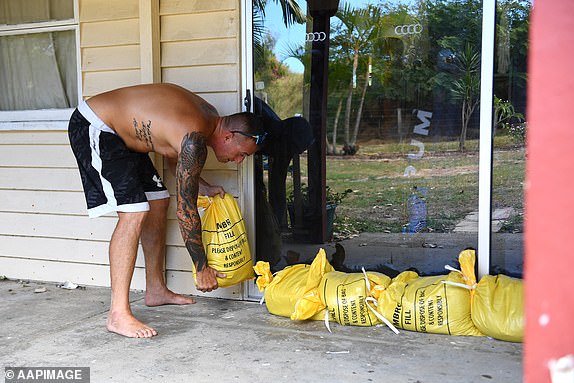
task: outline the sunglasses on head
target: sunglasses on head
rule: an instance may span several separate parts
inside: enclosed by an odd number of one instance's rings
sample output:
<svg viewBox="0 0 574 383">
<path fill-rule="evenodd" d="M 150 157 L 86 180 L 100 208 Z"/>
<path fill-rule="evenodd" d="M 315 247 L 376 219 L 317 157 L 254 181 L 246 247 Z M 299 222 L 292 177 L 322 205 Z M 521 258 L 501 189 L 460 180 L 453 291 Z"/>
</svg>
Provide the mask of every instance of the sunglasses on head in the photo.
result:
<svg viewBox="0 0 574 383">
<path fill-rule="evenodd" d="M 230 131 L 233 133 L 237 133 L 246 137 L 249 137 L 255 139 L 256 146 L 257 145 L 261 145 L 264 141 L 267 135 L 267 132 L 262 133 L 264 134 L 260 134 L 254 135 L 255 134 L 250 134 L 240 131 Z"/>
</svg>

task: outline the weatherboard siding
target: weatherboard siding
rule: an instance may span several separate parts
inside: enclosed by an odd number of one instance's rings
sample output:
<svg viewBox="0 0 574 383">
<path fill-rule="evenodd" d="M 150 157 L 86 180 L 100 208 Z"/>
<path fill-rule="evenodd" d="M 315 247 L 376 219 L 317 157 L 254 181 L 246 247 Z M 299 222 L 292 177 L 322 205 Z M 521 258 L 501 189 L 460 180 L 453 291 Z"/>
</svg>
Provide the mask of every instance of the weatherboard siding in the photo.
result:
<svg viewBox="0 0 574 383">
<path fill-rule="evenodd" d="M 78 0 L 80 63 L 83 99 L 108 90 L 147 82 L 144 72 L 150 68 L 160 74 L 161 81 L 176 83 L 199 94 L 214 105 L 223 115 L 240 111 L 240 23 L 239 0 L 195 1 L 160 0 L 157 13 L 141 12 L 140 7 L 150 5 L 156 0 Z M 35 122 L 36 129 L 3 129 L 0 124 L 0 274 L 10 278 L 63 282 L 67 280 L 84 285 L 109 286 L 108 243 L 117 221 L 116 213 L 93 219 L 88 219 L 79 173 L 67 139 L 67 121 L 49 122 L 50 129 L 42 130 L 42 123 Z M 159 158 L 154 157 L 172 196 L 169 209 L 166 272 L 168 286 L 178 292 L 196 293 L 191 272 L 191 261 L 182 241 L 175 213 L 175 179 Z M 208 159 L 202 176 L 210 183 L 219 184 L 236 197 L 240 196 L 239 170 L 236 164 L 220 164 L 209 149 Z M 159 41 L 151 41 L 160 47 L 159 68 L 142 61 L 151 50 L 149 40 L 143 34 L 142 22 L 150 24 L 155 20 L 141 20 L 141 14 L 159 20 Z M 145 274 L 143 253 L 140 245 L 131 288 L 145 289 Z M 242 289 L 238 286 L 206 294 L 215 297 L 242 298 Z"/>
</svg>

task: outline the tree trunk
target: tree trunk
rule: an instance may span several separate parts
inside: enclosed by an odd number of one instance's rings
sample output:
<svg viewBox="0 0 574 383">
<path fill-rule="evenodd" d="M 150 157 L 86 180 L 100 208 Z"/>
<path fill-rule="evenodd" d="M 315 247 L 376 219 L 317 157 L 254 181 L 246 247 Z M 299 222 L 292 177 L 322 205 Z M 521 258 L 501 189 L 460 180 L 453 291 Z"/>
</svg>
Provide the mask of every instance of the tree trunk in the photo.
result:
<svg viewBox="0 0 574 383">
<path fill-rule="evenodd" d="M 342 95 L 339 100 L 337 109 L 334 121 L 333 129 L 332 142 L 332 154 L 337 154 L 337 133 L 338 123 L 342 107 L 343 97 Z"/>
<path fill-rule="evenodd" d="M 362 115 L 362 111 L 366 94 L 366 91 L 368 87 L 369 76 L 368 75 L 368 70 L 365 76 L 365 81 L 361 96 L 360 102 L 356 113 L 356 117 L 354 129 L 350 145 L 355 146 L 359 130 L 360 123 Z M 370 57 L 369 59 L 369 65 L 370 63 Z"/>
<path fill-rule="evenodd" d="M 398 107 L 396 108 L 397 114 L 397 129 L 399 138 L 399 142 L 403 144 L 404 140 L 405 135 L 403 130 L 402 115 L 402 108 Z"/>
<path fill-rule="evenodd" d="M 357 86 L 357 77 L 358 61 L 359 57 L 358 50 L 356 47 L 354 50 L 353 66 L 352 71 L 352 78 L 353 88 L 356 88 Z"/>
<path fill-rule="evenodd" d="M 350 127 L 351 109 L 352 105 L 353 87 L 353 81 L 351 80 L 349 87 L 346 103 L 344 122 L 344 144 L 346 147 L 349 143 Z"/>
<path fill-rule="evenodd" d="M 330 155 L 334 154 L 334 150 L 330 142 L 329 141 L 327 136 L 325 136 L 326 150 L 326 155 Z"/>
<path fill-rule="evenodd" d="M 467 103 L 468 103 L 466 99 L 465 100 L 464 98 L 461 112 L 462 124 L 461 132 L 459 140 L 459 151 L 464 152 L 465 148 L 465 141 L 466 137 L 467 125 L 468 121 L 466 115 Z"/>
<path fill-rule="evenodd" d="M 470 118 L 479 102 L 479 99 L 471 103 L 470 101 L 464 100 L 463 103 L 462 113 L 463 123 L 461 134 L 459 142 L 459 149 L 462 153 L 465 149 L 465 143 L 467 132 L 468 125 Z"/>
<path fill-rule="evenodd" d="M 345 142 L 345 146 L 349 146 L 350 123 L 352 107 L 352 100 L 353 90 L 356 85 L 355 80 L 356 82 L 356 73 L 358 65 L 358 49 L 355 49 L 354 52 L 352 73 L 352 77 L 350 82 L 348 98 L 347 99 L 345 114 L 345 121 L 344 130 L 345 138 L 344 136 Z"/>
<path fill-rule="evenodd" d="M 498 122 L 498 110 L 497 108 L 493 108 L 493 112 L 492 129 L 492 135 L 493 139 L 496 135 Z"/>
</svg>

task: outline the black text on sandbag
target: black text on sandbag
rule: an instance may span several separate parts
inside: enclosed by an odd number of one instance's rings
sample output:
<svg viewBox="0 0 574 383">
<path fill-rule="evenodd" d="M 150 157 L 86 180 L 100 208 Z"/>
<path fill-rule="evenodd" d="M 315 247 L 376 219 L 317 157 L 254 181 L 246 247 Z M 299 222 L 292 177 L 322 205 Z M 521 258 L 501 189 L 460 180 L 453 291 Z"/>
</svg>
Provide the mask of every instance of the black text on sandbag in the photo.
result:
<svg viewBox="0 0 574 383">
<path fill-rule="evenodd" d="M 230 227 L 231 227 L 232 223 L 231 223 L 230 219 L 226 219 L 226 220 L 222 222 L 218 222 L 217 221 L 216 226 L 218 230 L 222 229 L 226 229 Z"/>
</svg>

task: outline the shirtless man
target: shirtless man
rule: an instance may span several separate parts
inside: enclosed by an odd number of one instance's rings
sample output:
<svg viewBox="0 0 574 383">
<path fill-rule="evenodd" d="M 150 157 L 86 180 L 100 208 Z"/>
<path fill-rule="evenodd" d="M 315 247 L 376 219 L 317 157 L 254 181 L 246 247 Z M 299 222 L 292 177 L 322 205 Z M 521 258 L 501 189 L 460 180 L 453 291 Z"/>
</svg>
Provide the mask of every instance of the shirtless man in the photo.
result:
<svg viewBox="0 0 574 383">
<path fill-rule="evenodd" d="M 95 96 L 80 104 L 71 117 L 69 125 L 70 142 L 78 163 L 86 198 L 89 216 L 96 217 L 117 210 L 118 220 L 109 245 L 111 285 L 111 306 L 107 321 L 107 330 L 129 337 L 151 337 L 157 335 L 157 331 L 136 319 L 132 314 L 129 302 L 129 289 L 135 265 L 138 245 L 140 238 L 144 252 L 146 275 L 145 303 L 149 306 L 168 304 L 190 304 L 195 302 L 192 298 L 174 293 L 167 288 L 164 277 L 167 208 L 169 204 L 169 195 L 147 153 L 155 152 L 164 156 L 172 167 L 176 178 L 177 214 L 183 239 L 196 269 L 196 284 L 198 291 L 207 292 L 219 288 L 216 278 L 226 276 L 209 267 L 202 243 L 200 218 L 196 207 L 198 193 L 205 195 L 225 194 L 222 187 L 210 185 L 199 176 L 207 158 L 207 146 L 211 146 L 219 162 L 233 161 L 238 164 L 255 151 L 266 135 L 252 113 L 242 113 L 221 117 L 213 106 L 191 92 L 173 84 L 151 84 L 122 88 Z"/>
</svg>

